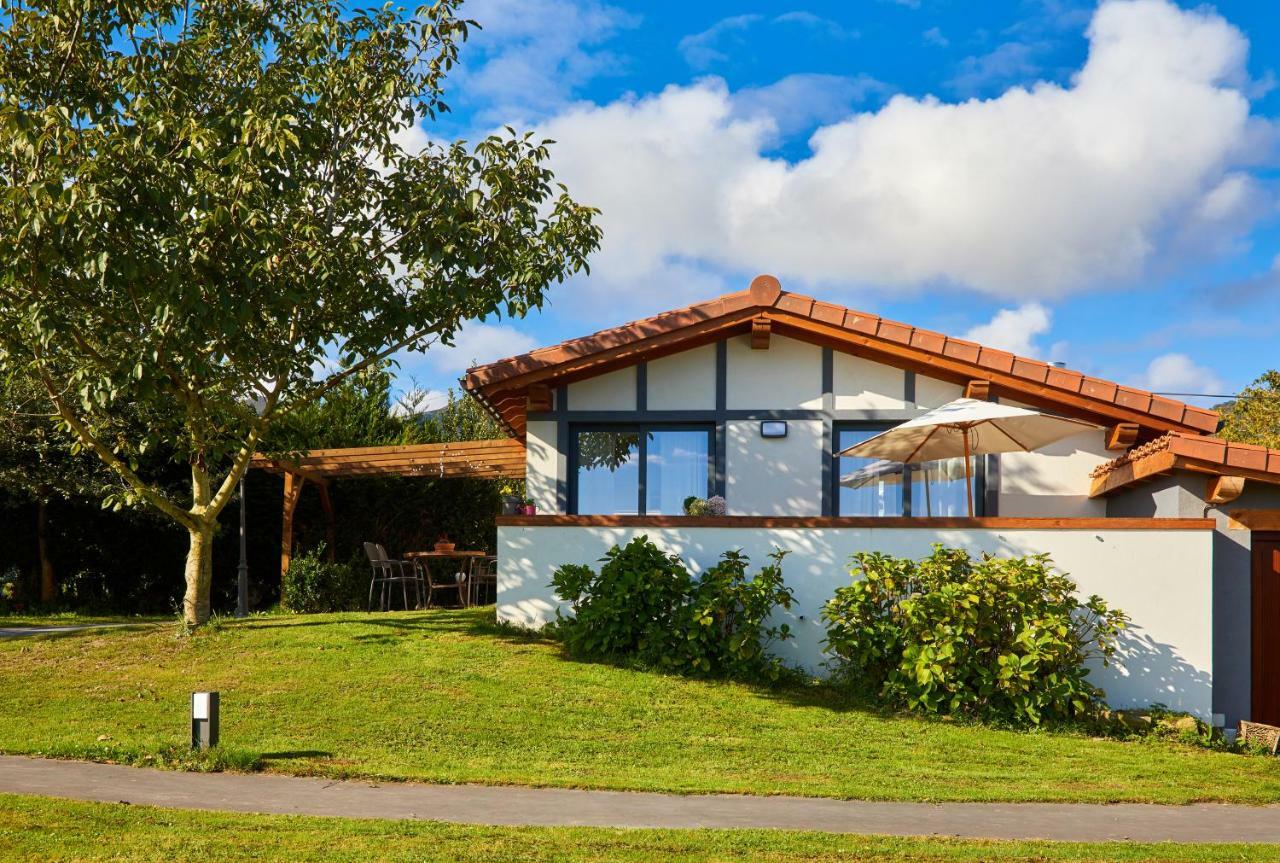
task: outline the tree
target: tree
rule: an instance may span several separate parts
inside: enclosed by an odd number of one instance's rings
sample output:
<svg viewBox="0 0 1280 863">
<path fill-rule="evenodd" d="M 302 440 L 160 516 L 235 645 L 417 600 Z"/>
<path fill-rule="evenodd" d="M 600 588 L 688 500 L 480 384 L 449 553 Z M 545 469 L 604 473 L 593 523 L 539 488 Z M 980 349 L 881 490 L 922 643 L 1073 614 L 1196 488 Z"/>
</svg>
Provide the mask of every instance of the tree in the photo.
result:
<svg viewBox="0 0 1280 863">
<path fill-rule="evenodd" d="M 1226 440 L 1253 444 L 1280 449 L 1280 371 L 1271 370 L 1264 373 L 1244 390 L 1234 401 L 1219 407 L 1223 421 L 1220 436 Z"/>
<path fill-rule="evenodd" d="M 470 26 L 446 0 L 410 13 L 399 7 L 351 8 L 318 0 L 234 0 L 204 5 L 148 0 L 104 4 L 90 0 L 0 1 L 0 176 L 0 371 L 21 370 L 37 377 L 60 423 L 123 481 L 109 505 L 148 504 L 185 528 L 189 535 L 183 617 L 195 626 L 210 616 L 211 532 L 260 442 L 274 423 L 398 351 L 449 343 L 466 321 L 539 309 L 547 286 L 579 271 L 600 240 L 594 210 L 575 203 L 546 167 L 549 143 L 510 131 L 477 142 L 406 148 L 406 130 L 444 110 L 443 84 Z M 189 490 L 171 495 L 141 468 L 139 458 L 163 444 L 187 467 Z M 114 418 L 130 404 L 153 421 L 142 435 L 114 434 Z"/>
<path fill-rule="evenodd" d="M 48 525 L 48 506 L 56 498 L 89 497 L 101 494 L 110 479 L 97 460 L 72 456 L 68 451 L 69 440 L 49 421 L 47 401 L 38 382 L 27 376 L 11 374 L 0 378 L 0 488 L 34 504 L 40 599 L 51 603 L 57 596 L 55 572 L 51 558 Z"/>
</svg>

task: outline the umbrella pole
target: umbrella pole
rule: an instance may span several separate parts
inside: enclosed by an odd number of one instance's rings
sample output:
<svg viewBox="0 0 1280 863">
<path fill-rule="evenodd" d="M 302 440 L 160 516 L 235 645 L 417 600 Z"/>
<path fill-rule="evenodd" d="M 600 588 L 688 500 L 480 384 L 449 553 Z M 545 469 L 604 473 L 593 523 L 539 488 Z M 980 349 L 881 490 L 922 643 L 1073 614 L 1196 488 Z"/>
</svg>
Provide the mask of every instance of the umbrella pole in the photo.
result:
<svg viewBox="0 0 1280 863">
<path fill-rule="evenodd" d="M 969 518 L 974 518 L 974 507 L 971 478 L 970 449 L 970 429 L 966 427 L 962 429 L 966 491 L 968 510 Z"/>
</svg>

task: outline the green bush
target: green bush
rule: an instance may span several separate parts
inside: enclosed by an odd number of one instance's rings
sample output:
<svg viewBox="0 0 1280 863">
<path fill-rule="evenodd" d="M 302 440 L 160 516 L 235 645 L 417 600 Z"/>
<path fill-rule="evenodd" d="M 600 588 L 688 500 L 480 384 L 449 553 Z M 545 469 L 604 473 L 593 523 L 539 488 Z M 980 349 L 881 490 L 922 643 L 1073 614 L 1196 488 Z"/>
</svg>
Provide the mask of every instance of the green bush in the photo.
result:
<svg viewBox="0 0 1280 863">
<path fill-rule="evenodd" d="M 283 579 L 281 590 L 281 607 L 293 613 L 316 613 L 358 610 L 366 607 L 369 578 L 367 564 L 362 568 L 356 559 L 346 563 L 331 563 L 326 559 L 324 543 L 292 559 Z"/>
<path fill-rule="evenodd" d="M 783 582 L 781 564 L 786 552 L 774 551 L 770 563 L 750 579 L 746 574 L 750 559 L 736 551 L 725 552 L 717 564 L 695 579 L 678 556 L 665 554 L 643 535 L 622 547 L 614 546 L 602 560 L 599 572 L 582 565 L 562 565 L 551 580 L 558 596 L 572 605 L 574 615 L 559 617 L 555 629 L 572 655 L 629 660 L 642 665 L 684 673 L 752 679 L 777 679 L 784 669 L 780 661 L 766 652 L 769 643 L 791 637 L 788 625 L 765 625 L 775 608 L 790 608 L 794 596 Z"/>
<path fill-rule="evenodd" d="M 1047 555 L 972 559 L 966 551 L 935 546 L 932 555 L 918 562 L 875 553 L 854 555 L 854 583 L 839 589 L 822 611 L 836 679 L 892 705 L 930 714 L 957 715 L 1033 726 L 1049 720 L 1090 719 L 1096 712 L 1105 693 L 1088 681 L 1085 660 L 1096 655 L 1106 666 L 1128 617 L 1095 595 L 1079 602 L 1074 581 L 1053 569 Z"/>
</svg>

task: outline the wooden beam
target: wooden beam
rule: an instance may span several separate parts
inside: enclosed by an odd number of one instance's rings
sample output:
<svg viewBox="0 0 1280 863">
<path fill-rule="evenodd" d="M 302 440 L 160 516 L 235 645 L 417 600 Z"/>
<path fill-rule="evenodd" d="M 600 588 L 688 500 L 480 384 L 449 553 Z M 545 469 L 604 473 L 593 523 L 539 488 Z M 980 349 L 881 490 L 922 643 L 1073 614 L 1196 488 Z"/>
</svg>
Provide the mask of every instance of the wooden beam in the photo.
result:
<svg viewBox="0 0 1280 863">
<path fill-rule="evenodd" d="M 754 350 L 768 350 L 770 345 L 771 327 L 770 319 L 764 316 L 758 316 L 752 320 L 752 327 L 750 339 L 750 347 Z"/>
<path fill-rule="evenodd" d="M 1089 497 L 1095 498 L 1107 495 L 1124 486 L 1173 469 L 1177 463 L 1177 458 L 1171 453 L 1162 451 L 1118 466 L 1099 477 L 1094 478 Z"/>
<path fill-rule="evenodd" d="M 964 393 L 964 398 L 985 401 L 990 400 L 990 391 L 991 383 L 987 380 L 971 380 L 966 383 Z"/>
<path fill-rule="evenodd" d="M 1106 438 L 1106 450 L 1127 450 L 1137 442 L 1140 426 L 1135 423 L 1118 423 L 1107 429 Z"/>
<path fill-rule="evenodd" d="M 1280 531 L 1280 509 L 1236 509 L 1228 512 L 1228 525 L 1231 530 L 1247 530 L 1272 532 Z"/>
<path fill-rule="evenodd" d="M 1246 480 L 1243 476 L 1222 475 L 1209 477 L 1206 482 L 1206 490 L 1205 499 L 1208 503 L 1217 505 L 1231 502 L 1238 498 L 1243 491 Z"/>
<path fill-rule="evenodd" d="M 306 478 L 291 472 L 286 472 L 284 476 L 284 487 L 281 550 L 281 574 L 282 580 L 290 564 L 292 554 L 293 524 L 294 513 Z"/>
<path fill-rule="evenodd" d="M 545 412 L 553 409 L 552 389 L 546 384 L 534 383 L 527 390 L 527 412 Z"/>
</svg>

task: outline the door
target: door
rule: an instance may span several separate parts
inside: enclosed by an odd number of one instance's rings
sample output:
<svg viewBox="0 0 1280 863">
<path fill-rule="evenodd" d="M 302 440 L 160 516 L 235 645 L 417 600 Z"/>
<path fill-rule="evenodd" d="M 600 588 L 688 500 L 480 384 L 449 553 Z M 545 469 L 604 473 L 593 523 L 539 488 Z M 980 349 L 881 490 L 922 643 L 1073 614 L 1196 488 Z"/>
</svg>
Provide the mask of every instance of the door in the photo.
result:
<svg viewBox="0 0 1280 863">
<path fill-rule="evenodd" d="M 1253 721 L 1280 726 L 1280 534 L 1254 532 L 1252 540 L 1252 709 L 1250 717 Z"/>
</svg>

